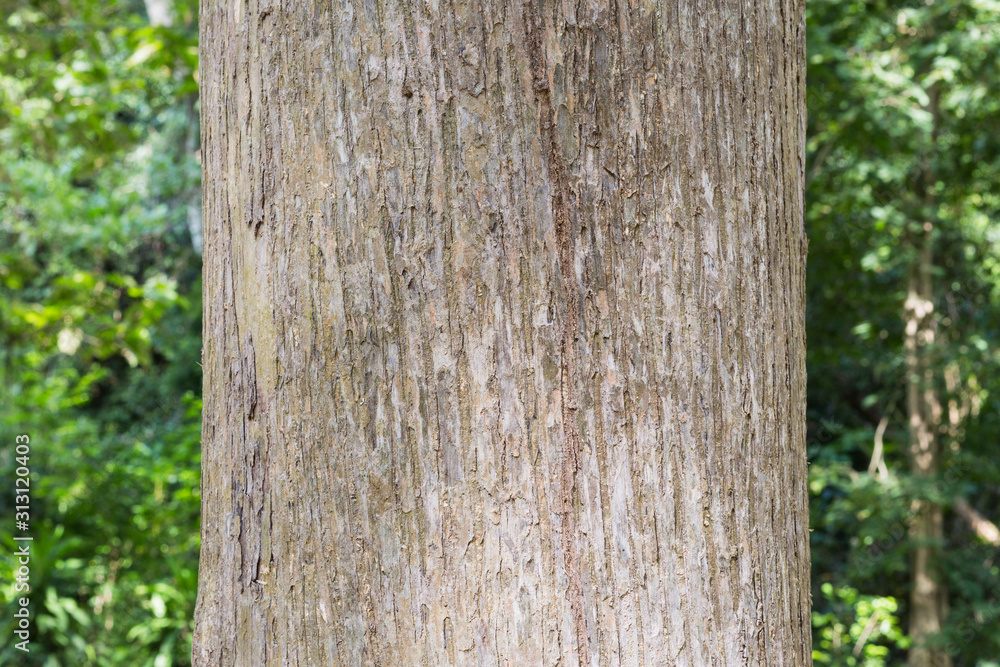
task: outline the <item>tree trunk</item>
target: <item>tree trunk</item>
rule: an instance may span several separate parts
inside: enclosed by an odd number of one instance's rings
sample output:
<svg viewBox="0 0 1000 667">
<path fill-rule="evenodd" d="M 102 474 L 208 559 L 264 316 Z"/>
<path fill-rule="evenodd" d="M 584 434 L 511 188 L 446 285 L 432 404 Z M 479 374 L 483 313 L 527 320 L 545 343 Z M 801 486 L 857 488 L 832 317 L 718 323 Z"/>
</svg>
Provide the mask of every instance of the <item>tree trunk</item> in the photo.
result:
<svg viewBox="0 0 1000 667">
<path fill-rule="evenodd" d="M 279 2 L 275 0 L 206 1 L 202 4 L 202 86 L 205 237 L 205 372 L 202 554 L 194 652 L 195 665 L 555 665 L 806 665 L 811 663 L 805 432 L 803 167 L 804 157 L 804 29 L 801 3 L 598 2 Z"/>
<path fill-rule="evenodd" d="M 909 436 L 908 451 L 911 472 L 919 483 L 933 483 L 939 472 L 941 455 L 938 433 L 942 423 L 942 410 L 936 386 L 934 365 L 930 356 L 935 342 L 936 321 L 934 312 L 933 265 L 934 226 L 931 221 L 914 224 L 914 230 L 907 235 L 911 257 L 904 314 L 904 347 L 907 377 L 908 430 Z M 910 606 L 910 634 L 912 642 L 908 657 L 908 667 L 950 667 L 951 661 L 947 653 L 932 643 L 934 637 L 943 630 L 947 612 L 947 587 L 937 563 L 944 535 L 943 512 L 939 502 L 926 497 L 927 487 L 921 489 L 911 508 L 909 535 L 913 547 Z M 921 177 L 925 209 L 933 211 L 936 205 L 933 151 L 938 139 L 939 85 L 933 84 L 928 91 L 928 110 L 933 120 L 930 135 L 930 153 L 925 156 Z"/>
<path fill-rule="evenodd" d="M 941 423 L 942 412 L 934 381 L 933 370 L 928 358 L 928 352 L 934 341 L 933 291 L 931 279 L 932 269 L 932 225 L 928 222 L 923 225 L 915 249 L 915 259 L 911 267 L 905 309 L 905 345 L 909 426 L 909 455 L 911 471 L 918 481 L 929 482 L 937 476 L 940 465 L 940 446 L 937 431 Z M 951 661 L 946 652 L 929 644 L 928 640 L 942 631 L 947 612 L 947 589 L 936 563 L 943 538 L 943 512 L 939 503 L 920 496 L 913 504 L 909 532 L 913 548 L 912 581 L 910 604 L 910 633 L 913 643 L 908 658 L 908 667 L 950 667 Z"/>
</svg>

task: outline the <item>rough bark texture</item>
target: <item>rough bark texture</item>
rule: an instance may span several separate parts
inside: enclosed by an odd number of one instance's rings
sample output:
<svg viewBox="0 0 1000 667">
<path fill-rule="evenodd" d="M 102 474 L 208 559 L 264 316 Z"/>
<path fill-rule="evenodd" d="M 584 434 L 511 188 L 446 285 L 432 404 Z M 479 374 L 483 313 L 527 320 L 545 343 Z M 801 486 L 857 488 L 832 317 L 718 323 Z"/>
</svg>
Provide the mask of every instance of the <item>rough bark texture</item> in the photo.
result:
<svg viewBox="0 0 1000 667">
<path fill-rule="evenodd" d="M 206 0 L 202 10 L 202 85 L 205 235 L 205 357 L 203 543 L 194 653 L 195 665 L 444 665 L 804 665 L 811 664 L 805 439 L 803 164 L 804 29 L 802 3 L 385 1 Z"/>
</svg>

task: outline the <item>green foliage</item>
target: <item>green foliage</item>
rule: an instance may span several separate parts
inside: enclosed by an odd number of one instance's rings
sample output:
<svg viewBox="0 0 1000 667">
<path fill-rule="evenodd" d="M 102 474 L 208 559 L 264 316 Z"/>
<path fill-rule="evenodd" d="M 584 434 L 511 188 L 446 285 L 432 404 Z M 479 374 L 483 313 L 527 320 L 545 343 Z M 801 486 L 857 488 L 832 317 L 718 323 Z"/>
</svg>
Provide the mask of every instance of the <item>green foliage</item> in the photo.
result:
<svg viewBox="0 0 1000 667">
<path fill-rule="evenodd" d="M 814 0 L 808 3 L 808 103 L 807 224 L 810 240 L 808 314 L 811 514 L 816 624 L 813 640 L 827 665 L 866 664 L 852 650 L 839 653 L 831 648 L 836 636 L 852 637 L 861 612 L 845 602 L 842 591 L 857 591 L 860 599 L 898 600 L 901 627 L 907 627 L 911 544 L 906 522 L 914 499 L 926 497 L 949 508 L 957 498 L 966 498 L 993 519 L 1000 518 L 1000 474 L 992 452 L 998 427 L 1000 318 L 1000 196 L 1000 98 L 990 92 L 1000 89 L 1000 3 L 991 0 L 915 2 Z M 933 372 L 944 410 L 939 434 L 944 458 L 940 476 L 927 481 L 908 475 L 903 319 L 908 272 L 917 260 L 915 245 L 926 222 L 933 228 L 936 339 L 931 351 Z M 999 654 L 1000 618 L 994 557 L 956 516 L 949 516 L 942 561 L 935 564 L 951 589 L 948 625 L 938 640 L 959 665 L 976 665 Z M 902 641 L 886 642 L 886 665 L 905 661 Z M 880 473 L 872 464 L 877 431 L 881 437 L 885 467 Z"/>
<path fill-rule="evenodd" d="M 31 435 L 32 652 L 27 655 L 0 641 L 0 663 L 31 665 L 189 665 L 190 623 L 196 588 L 199 539 L 200 383 L 200 259 L 191 248 L 186 213 L 190 192 L 197 192 L 199 170 L 192 150 L 197 134 L 194 75 L 197 54 L 193 4 L 175 4 L 176 27 L 149 27 L 141 2 L 44 1 L 0 8 L 0 196 L 0 392 L 0 486 L 12 489 L 14 434 Z M 0 562 L 0 605 L 9 605 L 14 597 L 11 561 Z M 0 515 L 13 519 L 12 494 L 0 494 Z M 12 545 L 13 521 L 0 521 L 0 542 Z M 12 614 L 5 612 L 0 620 L 0 636 L 12 638 Z"/>
<path fill-rule="evenodd" d="M 825 612 L 813 612 L 814 638 L 813 657 L 815 665 L 842 665 L 850 667 L 885 667 L 893 649 L 906 649 L 909 642 L 900 628 L 896 600 L 890 597 L 861 596 L 856 589 L 848 587 L 836 587 L 829 582 L 821 585 Z"/>
</svg>

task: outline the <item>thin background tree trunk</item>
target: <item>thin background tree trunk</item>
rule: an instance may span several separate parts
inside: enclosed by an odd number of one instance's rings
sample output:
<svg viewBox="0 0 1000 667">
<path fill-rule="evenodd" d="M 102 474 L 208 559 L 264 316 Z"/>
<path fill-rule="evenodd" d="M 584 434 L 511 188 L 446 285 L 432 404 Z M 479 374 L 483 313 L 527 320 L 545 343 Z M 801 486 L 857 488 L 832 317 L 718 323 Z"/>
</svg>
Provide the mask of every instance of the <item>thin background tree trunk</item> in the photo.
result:
<svg viewBox="0 0 1000 667">
<path fill-rule="evenodd" d="M 904 251 L 912 256 L 904 308 L 904 347 L 907 376 L 908 450 L 911 472 L 917 480 L 933 484 L 941 466 L 940 432 L 943 414 L 936 381 L 937 369 L 933 359 L 936 329 L 934 306 L 933 270 L 934 226 L 930 220 L 914 224 Z M 912 642 L 908 657 L 908 667 L 950 667 L 952 661 L 946 652 L 932 643 L 936 635 L 943 630 L 948 610 L 948 589 L 938 562 L 944 538 L 944 519 L 941 504 L 927 497 L 928 488 L 921 488 L 919 497 L 913 502 L 909 533 L 913 546 L 910 605 L 910 634 Z M 925 209 L 933 211 L 935 207 L 933 159 L 931 154 L 926 159 L 922 175 Z M 929 89 L 929 110 L 933 119 L 930 150 L 936 149 L 939 92 L 936 84 Z"/>
<path fill-rule="evenodd" d="M 205 251 L 205 357 L 203 543 L 194 653 L 195 665 L 459 664 L 804 665 L 811 663 L 805 433 L 803 168 L 804 158 L 804 25 L 800 2 L 404 2 L 207 0 L 201 16 Z"/>
<path fill-rule="evenodd" d="M 918 480 L 931 481 L 938 475 L 941 455 L 938 431 L 942 422 L 942 408 L 935 385 L 935 375 L 929 355 L 935 336 L 931 274 L 932 270 L 932 225 L 928 222 L 923 225 L 910 274 L 905 309 L 905 351 L 906 355 L 909 453 L 911 471 Z M 913 504 L 909 532 L 913 547 L 910 607 L 910 633 L 914 641 L 908 657 L 909 667 L 949 667 L 952 661 L 945 651 L 928 644 L 928 640 L 942 631 L 947 614 L 947 588 L 937 562 L 944 537 L 943 511 L 939 502 L 921 496 Z"/>
</svg>

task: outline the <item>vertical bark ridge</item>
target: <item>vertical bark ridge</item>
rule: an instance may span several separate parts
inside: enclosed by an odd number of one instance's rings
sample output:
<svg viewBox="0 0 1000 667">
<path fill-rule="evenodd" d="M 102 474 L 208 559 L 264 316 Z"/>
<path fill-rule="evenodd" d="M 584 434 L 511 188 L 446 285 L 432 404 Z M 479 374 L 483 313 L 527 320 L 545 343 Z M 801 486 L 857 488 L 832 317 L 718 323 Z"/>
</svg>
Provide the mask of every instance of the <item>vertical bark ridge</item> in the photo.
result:
<svg viewBox="0 0 1000 667">
<path fill-rule="evenodd" d="M 740 3 L 453 0 L 426 2 L 338 0 L 275 4 L 208 0 L 203 5 L 206 309 L 203 555 L 194 664 L 355 664 L 808 664 L 810 656 L 803 402 L 801 156 L 801 7 L 795 2 Z"/>
<path fill-rule="evenodd" d="M 558 137 L 550 93 L 549 70 L 540 32 L 544 27 L 544 21 L 534 0 L 526 0 L 522 6 L 531 76 L 538 107 L 540 134 L 546 150 L 544 158 L 549 184 L 563 298 L 563 325 L 559 346 L 559 384 L 561 411 L 562 452 L 560 466 L 559 499 L 561 522 L 561 544 L 568 582 L 567 595 L 571 605 L 579 664 L 590 664 L 589 636 L 584 608 L 583 589 L 576 520 L 576 478 L 580 463 L 581 439 L 577 418 L 576 373 L 574 360 L 580 308 L 579 285 L 574 269 L 575 247 L 570 188 L 562 148 Z"/>
</svg>

